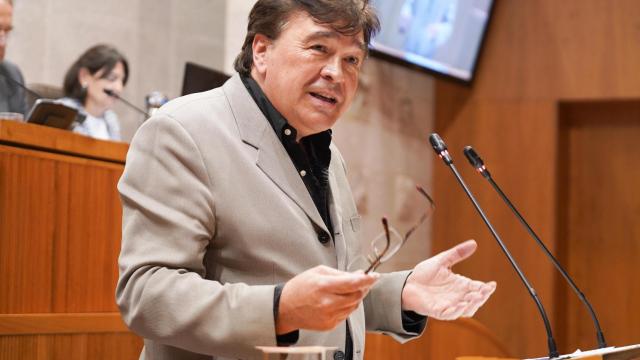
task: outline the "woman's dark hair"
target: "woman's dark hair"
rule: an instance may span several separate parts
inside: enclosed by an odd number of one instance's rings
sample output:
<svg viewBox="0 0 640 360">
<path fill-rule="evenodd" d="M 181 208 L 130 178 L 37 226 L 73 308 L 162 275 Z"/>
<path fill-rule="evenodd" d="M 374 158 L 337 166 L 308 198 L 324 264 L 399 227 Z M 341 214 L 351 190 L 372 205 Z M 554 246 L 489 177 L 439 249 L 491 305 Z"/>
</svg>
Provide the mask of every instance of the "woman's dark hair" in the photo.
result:
<svg viewBox="0 0 640 360">
<path fill-rule="evenodd" d="M 256 34 L 262 34 L 273 40 L 277 39 L 290 16 L 299 10 L 308 13 L 317 23 L 330 26 L 336 31 L 344 35 L 354 35 L 362 31 L 364 36 L 365 46 L 369 45 L 370 39 L 380 30 L 380 23 L 375 11 L 367 0 L 258 0 L 250 12 L 247 33 L 245 40 L 240 53 L 236 58 L 234 64 L 235 70 L 242 74 L 246 75 L 250 73 L 253 63 L 252 43 Z"/>
<path fill-rule="evenodd" d="M 124 74 L 123 85 L 126 85 L 128 79 L 129 73 L 128 63 L 125 57 L 117 50 L 113 47 L 108 45 L 96 45 L 87 50 L 71 65 L 66 74 L 64 80 L 63 88 L 65 96 L 67 96 L 78 100 L 84 104 L 86 97 L 86 91 L 79 82 L 79 75 L 80 69 L 85 68 L 93 75 L 103 69 L 102 78 L 106 78 L 118 63 L 122 63 L 124 68 Z"/>
</svg>

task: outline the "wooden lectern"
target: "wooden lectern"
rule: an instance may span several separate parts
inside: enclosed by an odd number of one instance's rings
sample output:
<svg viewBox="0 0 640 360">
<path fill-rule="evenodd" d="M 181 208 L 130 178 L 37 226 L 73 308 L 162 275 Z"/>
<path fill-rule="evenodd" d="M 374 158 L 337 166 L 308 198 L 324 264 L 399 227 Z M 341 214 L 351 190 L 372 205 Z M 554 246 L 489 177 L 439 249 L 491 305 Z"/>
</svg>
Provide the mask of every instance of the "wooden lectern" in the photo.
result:
<svg viewBox="0 0 640 360">
<path fill-rule="evenodd" d="M 141 339 L 129 332 L 123 323 L 115 303 L 115 287 L 117 279 L 117 259 L 120 248 L 121 226 L 121 208 L 116 186 L 124 166 L 128 144 L 97 140 L 53 128 L 4 120 L 0 120 L 0 359 L 137 359 L 142 345 Z"/>
</svg>

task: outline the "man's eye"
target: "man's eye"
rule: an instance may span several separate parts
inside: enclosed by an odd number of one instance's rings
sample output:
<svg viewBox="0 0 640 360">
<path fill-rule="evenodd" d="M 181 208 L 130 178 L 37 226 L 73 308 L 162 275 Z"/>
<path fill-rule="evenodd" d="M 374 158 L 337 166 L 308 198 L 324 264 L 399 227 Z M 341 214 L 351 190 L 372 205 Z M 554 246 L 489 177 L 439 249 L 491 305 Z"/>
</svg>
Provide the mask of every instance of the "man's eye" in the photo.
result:
<svg viewBox="0 0 640 360">
<path fill-rule="evenodd" d="M 312 49 L 316 51 L 317 51 L 325 53 L 327 52 L 327 48 L 323 45 L 319 45 L 319 44 L 317 45 L 312 45 L 311 48 Z"/>
<path fill-rule="evenodd" d="M 360 64 L 360 59 L 356 57 L 348 57 L 347 60 L 347 62 L 353 65 L 357 65 L 356 66 Z"/>
</svg>

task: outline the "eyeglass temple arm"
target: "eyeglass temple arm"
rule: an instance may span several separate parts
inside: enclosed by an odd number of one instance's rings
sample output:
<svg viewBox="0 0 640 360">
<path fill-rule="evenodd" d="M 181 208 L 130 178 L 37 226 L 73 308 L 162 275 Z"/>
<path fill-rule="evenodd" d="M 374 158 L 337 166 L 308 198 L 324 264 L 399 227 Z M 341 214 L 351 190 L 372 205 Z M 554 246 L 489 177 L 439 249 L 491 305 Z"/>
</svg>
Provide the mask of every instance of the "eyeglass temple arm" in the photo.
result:
<svg viewBox="0 0 640 360">
<path fill-rule="evenodd" d="M 403 243 L 407 241 L 408 239 L 412 234 L 429 216 L 429 212 L 427 210 L 421 217 L 417 223 L 411 228 L 408 230 L 403 239 Z M 432 210 L 435 208 L 435 203 L 431 197 L 420 185 L 416 185 L 416 190 L 423 196 L 427 199 Z"/>
<path fill-rule="evenodd" d="M 371 264 L 364 273 L 367 274 L 378 266 L 380 265 L 382 257 L 384 257 L 390 246 L 390 232 L 388 224 L 388 221 L 386 217 L 382 217 L 382 222 L 384 230 L 386 242 L 385 248 L 384 249 Z"/>
</svg>

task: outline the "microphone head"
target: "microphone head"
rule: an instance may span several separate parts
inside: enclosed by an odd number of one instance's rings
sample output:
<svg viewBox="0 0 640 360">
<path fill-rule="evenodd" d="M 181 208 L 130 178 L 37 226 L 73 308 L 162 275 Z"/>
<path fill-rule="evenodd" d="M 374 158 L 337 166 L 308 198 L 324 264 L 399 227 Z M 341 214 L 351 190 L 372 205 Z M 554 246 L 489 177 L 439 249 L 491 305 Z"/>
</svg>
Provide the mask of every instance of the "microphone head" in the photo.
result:
<svg viewBox="0 0 640 360">
<path fill-rule="evenodd" d="M 466 146 L 463 151 L 470 164 L 475 168 L 477 169 L 481 169 L 484 165 L 483 161 L 474 149 L 470 146 Z"/>
<path fill-rule="evenodd" d="M 429 137 L 429 141 L 433 148 L 437 154 L 441 154 L 442 152 L 447 150 L 447 147 L 445 143 L 440 136 L 436 133 L 432 133 Z"/>
<path fill-rule="evenodd" d="M 118 99 L 119 97 L 113 90 L 104 88 L 106 89 L 103 89 L 103 92 L 109 96 L 114 98 Z"/>
<path fill-rule="evenodd" d="M 437 155 L 442 158 L 446 165 L 452 165 L 453 161 L 450 155 L 447 150 L 447 146 L 440 136 L 436 133 L 432 133 L 429 137 L 429 141 Z"/>
</svg>

